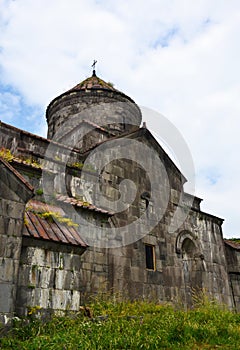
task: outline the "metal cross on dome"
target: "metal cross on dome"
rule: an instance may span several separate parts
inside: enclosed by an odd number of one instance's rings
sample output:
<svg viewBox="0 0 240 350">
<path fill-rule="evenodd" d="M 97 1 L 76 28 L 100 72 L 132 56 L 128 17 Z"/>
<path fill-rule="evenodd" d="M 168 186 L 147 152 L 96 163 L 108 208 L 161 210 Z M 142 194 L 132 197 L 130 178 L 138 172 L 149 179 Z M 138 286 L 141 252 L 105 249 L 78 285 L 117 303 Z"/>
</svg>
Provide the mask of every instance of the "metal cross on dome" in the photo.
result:
<svg viewBox="0 0 240 350">
<path fill-rule="evenodd" d="M 93 69 L 93 76 L 97 75 L 96 74 L 95 68 L 97 61 L 98 60 L 94 60 L 92 66 L 91 66 Z"/>
</svg>

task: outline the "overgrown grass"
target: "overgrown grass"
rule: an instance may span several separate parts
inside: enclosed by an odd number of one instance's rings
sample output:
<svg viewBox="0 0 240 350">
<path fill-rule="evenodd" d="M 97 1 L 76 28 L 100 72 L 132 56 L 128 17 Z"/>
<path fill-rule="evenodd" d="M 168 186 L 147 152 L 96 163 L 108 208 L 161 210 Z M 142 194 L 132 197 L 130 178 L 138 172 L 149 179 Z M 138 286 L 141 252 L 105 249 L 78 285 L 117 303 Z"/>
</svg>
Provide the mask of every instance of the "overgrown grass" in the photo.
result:
<svg viewBox="0 0 240 350">
<path fill-rule="evenodd" d="M 205 299 L 202 303 L 197 303 L 193 309 L 188 311 L 167 304 L 163 305 L 152 302 L 134 302 L 115 300 L 95 300 L 91 303 L 75 317 L 55 317 L 50 321 L 44 323 L 38 320 L 33 320 L 23 326 L 21 321 L 16 322 L 10 334 L 0 339 L 0 349 L 27 349 L 31 350 L 42 349 L 54 349 L 68 350 L 85 349 L 89 350 L 114 349 L 185 349 L 240 349 L 240 315 Z"/>
</svg>

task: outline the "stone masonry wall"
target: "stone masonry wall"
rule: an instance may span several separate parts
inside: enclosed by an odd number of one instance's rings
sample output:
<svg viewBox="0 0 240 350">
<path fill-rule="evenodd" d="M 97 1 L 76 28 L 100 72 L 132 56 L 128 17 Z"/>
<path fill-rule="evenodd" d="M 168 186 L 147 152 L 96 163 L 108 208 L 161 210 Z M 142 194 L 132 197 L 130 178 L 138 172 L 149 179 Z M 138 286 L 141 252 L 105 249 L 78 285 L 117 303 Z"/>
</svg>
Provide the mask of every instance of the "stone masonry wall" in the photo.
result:
<svg viewBox="0 0 240 350">
<path fill-rule="evenodd" d="M 18 315 L 25 316 L 32 313 L 38 312 L 45 316 L 58 312 L 78 311 L 81 303 L 81 294 L 84 287 L 81 275 L 82 271 L 81 255 L 84 250 L 80 247 L 73 247 L 55 243 L 40 242 L 33 239 L 24 238 L 20 259 L 16 311 Z"/>
<path fill-rule="evenodd" d="M 183 191 L 181 184 L 181 174 L 174 171 L 174 167 L 170 168 L 164 163 L 167 169 L 168 184 L 164 182 L 165 178 L 159 170 L 158 176 L 159 184 L 149 184 L 147 171 L 151 169 L 151 160 L 148 154 L 142 154 L 142 158 L 146 160 L 147 167 L 143 170 L 134 161 L 126 160 L 119 160 L 110 163 L 106 160 L 107 165 L 102 173 L 101 184 L 102 193 L 110 200 L 117 201 L 120 196 L 120 184 L 125 179 L 130 179 L 136 187 L 135 200 L 129 205 L 127 210 L 120 212 L 113 216 L 112 221 L 113 227 L 125 227 L 128 235 L 136 235 L 137 232 L 129 230 L 129 224 L 137 220 L 146 210 L 156 215 L 160 209 L 150 197 L 147 209 L 146 199 L 142 198 L 141 193 L 155 191 L 154 195 L 166 198 L 169 194 L 168 204 L 164 216 L 151 232 L 146 232 L 146 236 L 128 246 L 123 246 L 119 248 L 112 248 L 108 251 L 109 257 L 109 285 L 114 292 L 121 292 L 132 298 L 150 298 L 155 297 L 159 300 L 177 301 L 181 300 L 183 304 L 190 306 L 193 301 L 193 294 L 205 290 L 207 294 L 232 307 L 232 294 L 230 288 L 221 227 L 222 221 L 215 217 L 201 212 L 199 205 L 200 200 L 193 197 L 192 206 L 188 208 L 189 212 L 185 216 L 186 206 L 192 201 L 178 203 Z M 146 243 L 154 247 L 155 268 L 151 270 L 146 268 L 145 247 Z M 184 220 L 176 230 L 169 231 L 171 221 L 176 212 L 177 204 L 180 204 L 180 210 L 176 219 L 175 226 L 184 216 Z M 124 185 L 121 189 L 121 198 L 127 205 L 132 189 L 128 182 L 124 192 Z M 137 149 L 131 148 L 128 155 L 137 151 Z M 119 245 L 122 238 L 119 236 Z"/>
<path fill-rule="evenodd" d="M 234 306 L 239 313 L 240 311 L 240 254 L 239 250 L 237 250 L 233 248 L 226 244 L 225 243 L 225 247 L 227 262 L 229 275 L 230 279 L 230 283 L 233 295 L 234 305 Z"/>
<path fill-rule="evenodd" d="M 58 163 L 71 164 L 78 162 L 82 159 L 79 150 L 73 149 L 74 145 L 75 144 L 71 144 L 70 147 L 66 146 L 63 144 L 51 142 L 51 141 L 42 137 L 21 130 L 4 123 L 0 123 L 0 143 L 1 147 L 5 148 L 10 150 L 13 156 L 18 158 L 18 159 L 27 161 L 27 165 L 31 166 L 35 162 L 43 168 L 44 168 L 44 157 L 46 160 L 50 160 L 57 165 Z M 46 153 L 47 149 L 49 151 Z"/>
<path fill-rule="evenodd" d="M 22 239 L 23 218 L 25 207 L 25 203 L 32 195 L 32 193 L 12 171 L 5 167 L 3 163 L 0 162 L 0 172 L 1 176 L 0 181 L 0 191 L 1 195 L 0 202 L 0 280 L 0 322 L 7 324 L 15 314 L 15 308 L 17 285 Z"/>
<path fill-rule="evenodd" d="M 16 313 L 21 316 L 25 316 L 30 312 L 35 311 L 39 312 L 43 317 L 53 313 L 64 313 L 79 310 L 79 306 L 83 304 L 90 296 L 109 291 L 108 270 L 108 254 L 103 249 L 91 247 L 85 252 L 80 248 L 51 243 L 41 242 L 32 239 L 24 238 L 21 254 L 18 282 Z"/>
<path fill-rule="evenodd" d="M 215 298 L 220 302 L 232 307 L 233 303 L 229 280 L 227 265 L 221 227 L 221 220 L 200 211 L 191 210 L 184 223 L 178 232 L 178 234 L 172 241 L 172 251 L 177 257 L 172 268 L 175 272 L 178 270 L 182 280 L 181 295 L 185 294 L 185 299 L 188 305 L 192 303 L 192 297 L 197 291 L 202 289 L 211 297 Z M 170 251 L 167 256 L 170 257 Z"/>
<path fill-rule="evenodd" d="M 0 201 L 0 263 L 1 267 L 0 272 L 0 321 L 7 324 L 7 320 L 13 316 L 15 311 L 15 300 L 17 284 L 19 262 L 21 247 L 21 243 L 22 239 L 21 235 L 22 231 L 24 204 L 1 198 Z"/>
</svg>

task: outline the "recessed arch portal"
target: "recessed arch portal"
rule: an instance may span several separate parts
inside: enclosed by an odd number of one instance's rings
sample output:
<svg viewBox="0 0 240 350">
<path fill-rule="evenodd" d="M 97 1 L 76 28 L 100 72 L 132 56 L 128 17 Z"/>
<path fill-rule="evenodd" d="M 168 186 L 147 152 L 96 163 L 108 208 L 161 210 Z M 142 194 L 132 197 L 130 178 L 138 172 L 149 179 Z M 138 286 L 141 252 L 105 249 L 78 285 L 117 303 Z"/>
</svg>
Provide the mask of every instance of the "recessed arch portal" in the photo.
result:
<svg viewBox="0 0 240 350">
<path fill-rule="evenodd" d="M 181 231 L 178 235 L 176 241 L 176 253 L 179 254 L 186 254 L 190 257 L 192 258 L 197 256 L 199 254 L 200 256 L 201 252 L 200 247 L 199 247 L 196 235 L 189 231 Z"/>
<path fill-rule="evenodd" d="M 182 243 L 181 254 L 182 252 L 182 257 L 186 259 L 190 259 L 196 257 L 197 255 L 197 248 L 195 244 L 192 239 L 186 237 Z"/>
<path fill-rule="evenodd" d="M 187 231 L 181 231 L 177 237 L 176 242 L 176 252 L 181 260 L 182 266 L 182 279 L 183 287 L 185 294 L 186 305 L 192 305 L 193 301 L 192 300 L 193 294 L 202 289 L 203 285 L 203 273 L 204 269 L 203 264 L 203 255 L 201 251 L 200 243 L 196 235 L 191 232 Z"/>
</svg>

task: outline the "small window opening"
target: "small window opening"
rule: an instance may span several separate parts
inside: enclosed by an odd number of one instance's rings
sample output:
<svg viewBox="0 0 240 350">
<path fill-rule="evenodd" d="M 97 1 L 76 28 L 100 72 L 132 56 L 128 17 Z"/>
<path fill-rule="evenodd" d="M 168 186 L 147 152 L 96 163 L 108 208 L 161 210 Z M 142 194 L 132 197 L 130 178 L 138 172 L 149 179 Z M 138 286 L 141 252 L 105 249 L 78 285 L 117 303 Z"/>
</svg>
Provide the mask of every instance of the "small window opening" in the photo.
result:
<svg viewBox="0 0 240 350">
<path fill-rule="evenodd" d="M 144 191 L 141 195 L 141 199 L 145 201 L 146 209 L 148 208 L 150 199 L 150 193 L 145 191 L 145 193 Z"/>
<path fill-rule="evenodd" d="M 147 245 L 146 243 L 145 247 L 146 263 L 146 268 L 150 270 L 155 270 L 155 247 L 151 245 Z"/>
</svg>

